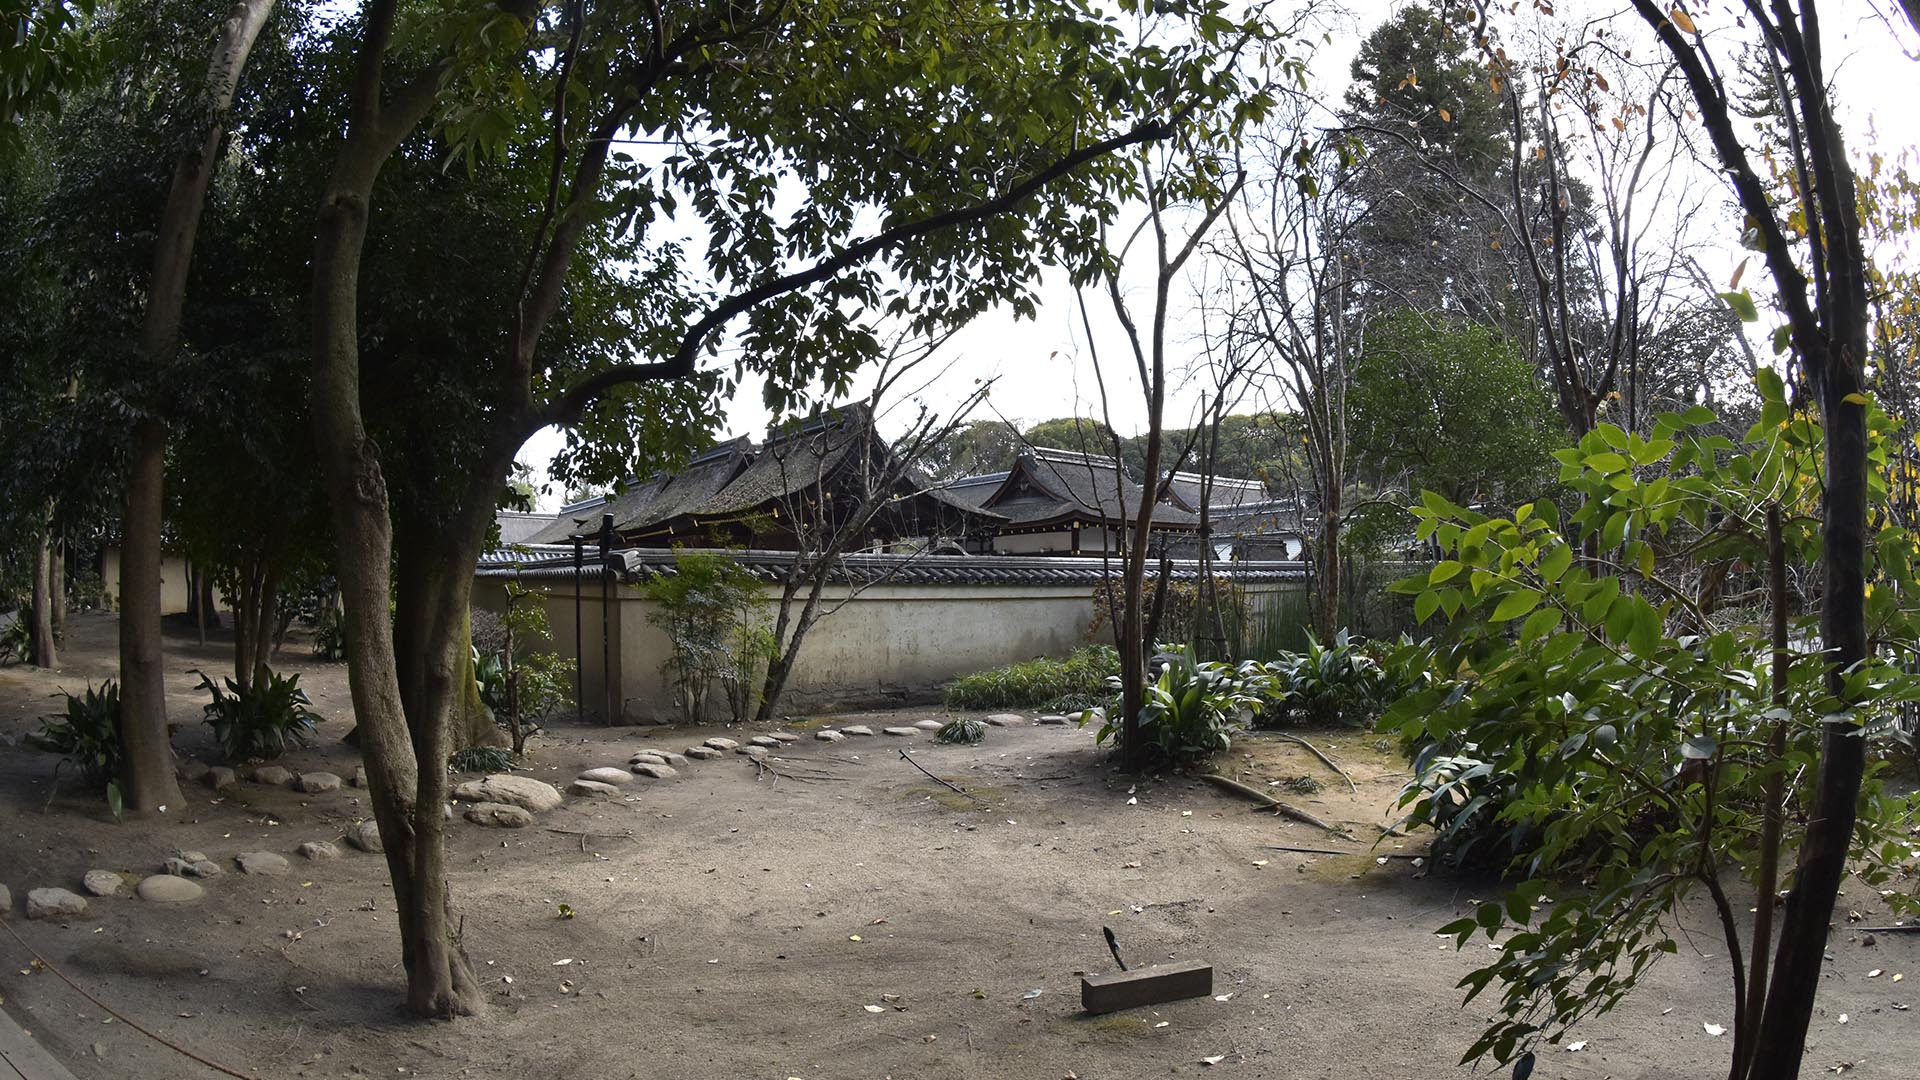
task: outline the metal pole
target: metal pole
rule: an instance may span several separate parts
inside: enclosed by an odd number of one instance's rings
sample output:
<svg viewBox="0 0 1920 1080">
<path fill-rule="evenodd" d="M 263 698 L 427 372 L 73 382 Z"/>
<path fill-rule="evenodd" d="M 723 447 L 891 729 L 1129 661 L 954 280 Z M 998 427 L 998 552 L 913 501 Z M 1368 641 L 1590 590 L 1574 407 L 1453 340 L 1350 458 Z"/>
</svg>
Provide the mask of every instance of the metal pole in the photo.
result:
<svg viewBox="0 0 1920 1080">
<path fill-rule="evenodd" d="M 574 599 L 576 660 L 576 723 L 584 724 L 583 650 L 582 594 L 583 537 L 577 534 L 573 538 L 575 601 Z"/>
<path fill-rule="evenodd" d="M 616 723 L 613 682 L 611 675 L 610 625 L 611 621 L 611 573 L 609 563 L 613 539 L 613 516 L 609 513 L 602 516 L 600 536 L 601 577 L 602 587 L 602 667 L 604 707 L 604 723 L 610 726 Z"/>
</svg>

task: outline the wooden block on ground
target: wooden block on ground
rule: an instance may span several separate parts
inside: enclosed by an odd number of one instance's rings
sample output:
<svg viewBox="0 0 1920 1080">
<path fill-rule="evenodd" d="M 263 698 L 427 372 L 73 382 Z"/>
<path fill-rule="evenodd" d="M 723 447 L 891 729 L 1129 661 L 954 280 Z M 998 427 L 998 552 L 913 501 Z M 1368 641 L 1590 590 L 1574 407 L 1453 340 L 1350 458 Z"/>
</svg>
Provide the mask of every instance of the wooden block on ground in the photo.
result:
<svg viewBox="0 0 1920 1080">
<path fill-rule="evenodd" d="M 1212 994 L 1213 970 L 1210 964 L 1186 963 L 1148 967 L 1111 975 L 1082 977 L 1082 1004 L 1087 1012 L 1096 1014 Z"/>
</svg>

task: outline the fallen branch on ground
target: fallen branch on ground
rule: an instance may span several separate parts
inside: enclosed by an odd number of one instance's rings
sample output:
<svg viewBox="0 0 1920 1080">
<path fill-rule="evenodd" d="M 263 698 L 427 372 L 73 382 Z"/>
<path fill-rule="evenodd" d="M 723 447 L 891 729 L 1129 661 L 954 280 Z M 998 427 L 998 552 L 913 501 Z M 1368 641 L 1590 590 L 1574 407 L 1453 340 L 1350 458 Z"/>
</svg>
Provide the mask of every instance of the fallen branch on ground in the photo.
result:
<svg viewBox="0 0 1920 1080">
<path fill-rule="evenodd" d="M 1377 859 L 1381 858 L 1409 860 L 1422 860 L 1430 857 L 1424 854 L 1394 852 L 1380 853 L 1279 845 L 1263 845 L 1261 849 L 1293 853 L 1336 856 L 1367 856 Z"/>
<path fill-rule="evenodd" d="M 1218 774 L 1205 774 L 1204 779 L 1226 789 L 1242 795 L 1268 807 L 1283 815 L 1338 835 L 1347 836 L 1347 830 L 1329 824 L 1307 812 L 1270 796 L 1247 785 Z"/>
<path fill-rule="evenodd" d="M 929 778 L 960 795 L 976 802 L 985 803 L 981 799 L 943 779 L 931 773 L 911 758 L 904 749 L 898 751 L 900 758 L 913 766 Z"/>
<path fill-rule="evenodd" d="M 1338 773 L 1349 785 L 1352 792 L 1358 794 L 1357 785 L 1349 773 L 1328 755 L 1304 738 L 1285 732 L 1274 732 L 1277 737 L 1296 743 L 1304 747 L 1331 769 Z"/>
</svg>

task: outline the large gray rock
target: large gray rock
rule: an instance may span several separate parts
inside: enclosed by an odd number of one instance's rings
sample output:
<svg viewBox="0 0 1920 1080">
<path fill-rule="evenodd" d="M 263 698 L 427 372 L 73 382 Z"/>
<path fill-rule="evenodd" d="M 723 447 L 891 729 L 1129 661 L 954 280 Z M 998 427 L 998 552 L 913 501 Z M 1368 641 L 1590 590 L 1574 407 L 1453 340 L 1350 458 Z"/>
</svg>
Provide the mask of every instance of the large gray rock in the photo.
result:
<svg viewBox="0 0 1920 1080">
<path fill-rule="evenodd" d="M 641 763 L 632 766 L 632 773 L 655 779 L 671 779 L 678 775 L 677 770 L 670 766 L 662 764 Z"/>
<path fill-rule="evenodd" d="M 178 769 L 178 776 L 184 782 L 190 783 L 201 781 L 210 770 L 209 764 L 195 759 L 187 759 L 181 763 Z"/>
<path fill-rule="evenodd" d="M 500 803 L 482 802 L 469 807 L 464 815 L 467 820 L 482 826 L 500 828 L 521 828 L 533 823 L 532 814 L 522 806 Z"/>
<path fill-rule="evenodd" d="M 900 737 L 916 737 L 922 734 L 921 728 L 911 726 L 890 726 L 883 729 L 885 735 Z"/>
<path fill-rule="evenodd" d="M 204 889 L 197 883 L 178 876 L 167 874 L 156 874 L 143 879 L 136 888 L 136 894 L 142 900 L 158 903 L 182 903 L 197 900 L 204 894 Z"/>
<path fill-rule="evenodd" d="M 840 728 L 841 733 L 848 736 L 865 737 L 872 737 L 874 733 L 871 728 L 865 725 L 847 725 Z"/>
<path fill-rule="evenodd" d="M 287 858 L 274 852 L 260 851 L 239 853 L 234 860 L 244 874 L 255 876 L 280 876 L 286 874 L 290 868 Z"/>
<path fill-rule="evenodd" d="M 263 765 L 253 769 L 250 776 L 253 782 L 270 786 L 285 786 L 292 780 L 292 772 L 285 767 L 274 765 Z"/>
<path fill-rule="evenodd" d="M 1021 726 L 1025 724 L 1025 719 L 1021 714 L 1009 713 L 995 713 L 986 717 L 986 722 L 991 725 L 1004 727 L 1013 726 Z"/>
<path fill-rule="evenodd" d="M 360 850 L 371 853 L 384 853 L 384 846 L 376 821 L 369 819 L 355 824 L 347 830 L 346 837 L 349 843 Z"/>
<path fill-rule="evenodd" d="M 781 731 L 769 732 L 769 737 L 781 743 L 793 743 L 801 741 L 801 736 L 791 732 Z"/>
<path fill-rule="evenodd" d="M 667 760 L 676 755 L 672 751 L 656 746 L 643 746 L 634 751 L 634 756 L 647 755 L 653 755 Z M 669 759 L 668 763 L 672 763 Z"/>
<path fill-rule="evenodd" d="M 456 786 L 453 797 L 458 801 L 480 803 L 498 803 L 520 807 L 532 813 L 546 812 L 556 808 L 564 801 L 558 789 L 547 783 L 528 777 L 509 774 L 494 774 L 477 781 L 468 781 Z"/>
<path fill-rule="evenodd" d="M 0 884 L 0 919 L 4 919 L 11 915 L 13 903 L 11 893 L 7 886 Z"/>
<path fill-rule="evenodd" d="M 647 752 L 640 752 L 633 755 L 629 760 L 629 765 L 640 764 L 668 764 L 665 755 Z"/>
<path fill-rule="evenodd" d="M 614 786 L 624 785 L 631 780 L 631 774 L 622 769 L 611 767 L 600 767 L 584 771 L 576 779 Z"/>
<path fill-rule="evenodd" d="M 735 740 L 722 737 L 715 737 L 704 740 L 704 745 L 720 751 L 735 750 L 740 744 Z"/>
<path fill-rule="evenodd" d="M 322 771 L 301 773 L 295 784 L 298 791 L 311 794 L 325 793 L 339 790 L 343 784 L 342 778 L 336 774 Z"/>
<path fill-rule="evenodd" d="M 83 878 L 83 887 L 90 894 L 96 897 L 108 897 L 117 895 L 125 885 L 124 879 L 115 872 L 103 870 L 87 871 Z"/>
<path fill-rule="evenodd" d="M 237 772 L 232 768 L 224 766 L 217 766 L 209 769 L 203 778 L 207 786 L 218 792 L 227 790 L 235 786 L 239 781 Z"/>
<path fill-rule="evenodd" d="M 1049 725 L 1053 726 L 1066 725 L 1070 723 L 1067 716 L 1056 714 L 1045 714 L 1038 717 L 1036 723 L 1043 725 Z"/>
<path fill-rule="evenodd" d="M 938 732 L 944 725 L 941 721 L 930 719 L 926 719 L 917 722 L 912 726 L 920 730 L 930 732 Z"/>
<path fill-rule="evenodd" d="M 781 740 L 776 739 L 768 735 L 756 735 L 749 738 L 748 742 L 752 745 L 768 748 L 775 748 L 781 745 Z"/>
<path fill-rule="evenodd" d="M 25 912 L 27 919 L 48 920 L 79 917 L 87 914 L 88 906 L 86 899 L 62 888 L 42 888 L 30 890 L 26 897 Z"/>
<path fill-rule="evenodd" d="M 311 861 L 327 860 L 340 858 L 342 853 L 335 844 L 329 841 L 308 841 L 299 845 L 297 849 L 298 854 Z"/>
<path fill-rule="evenodd" d="M 688 747 L 686 754 L 688 758 L 699 760 L 709 760 L 723 756 L 723 751 L 706 745 Z"/>
<path fill-rule="evenodd" d="M 217 877 L 224 873 L 222 868 L 199 852 L 186 852 L 164 860 L 163 871 L 167 875 L 206 878 Z M 200 856 L 197 860 L 186 856 Z"/>
<path fill-rule="evenodd" d="M 746 756 L 756 760 L 762 760 L 769 756 L 769 751 L 766 747 L 749 745 L 735 748 L 735 753 L 742 756 Z"/>
<path fill-rule="evenodd" d="M 596 781 L 583 779 L 577 779 L 568 785 L 567 794 L 582 797 L 615 796 L 620 795 L 620 789 L 613 785 Z"/>
<path fill-rule="evenodd" d="M 846 736 L 839 731 L 828 729 L 822 729 L 814 732 L 814 739 L 826 742 L 836 742 L 843 741 Z"/>
</svg>

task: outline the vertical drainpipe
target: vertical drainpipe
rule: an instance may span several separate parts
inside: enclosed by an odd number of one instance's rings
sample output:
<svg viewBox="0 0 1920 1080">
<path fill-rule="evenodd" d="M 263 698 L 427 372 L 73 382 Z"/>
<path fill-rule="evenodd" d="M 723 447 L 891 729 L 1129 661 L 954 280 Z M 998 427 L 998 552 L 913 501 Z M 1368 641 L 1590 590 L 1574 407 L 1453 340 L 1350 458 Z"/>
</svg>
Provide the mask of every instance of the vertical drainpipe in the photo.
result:
<svg viewBox="0 0 1920 1080">
<path fill-rule="evenodd" d="M 575 594 L 574 600 L 576 660 L 576 723 L 584 723 L 583 655 L 582 582 L 584 538 L 576 533 L 573 537 L 574 578 Z"/>
<path fill-rule="evenodd" d="M 600 535 L 600 544 L 602 595 L 602 666 L 604 709 L 604 724 L 611 726 L 616 722 L 613 682 L 611 672 L 611 645 L 610 641 L 612 573 L 610 563 L 613 538 L 613 516 L 609 513 L 602 516 Z"/>
</svg>

